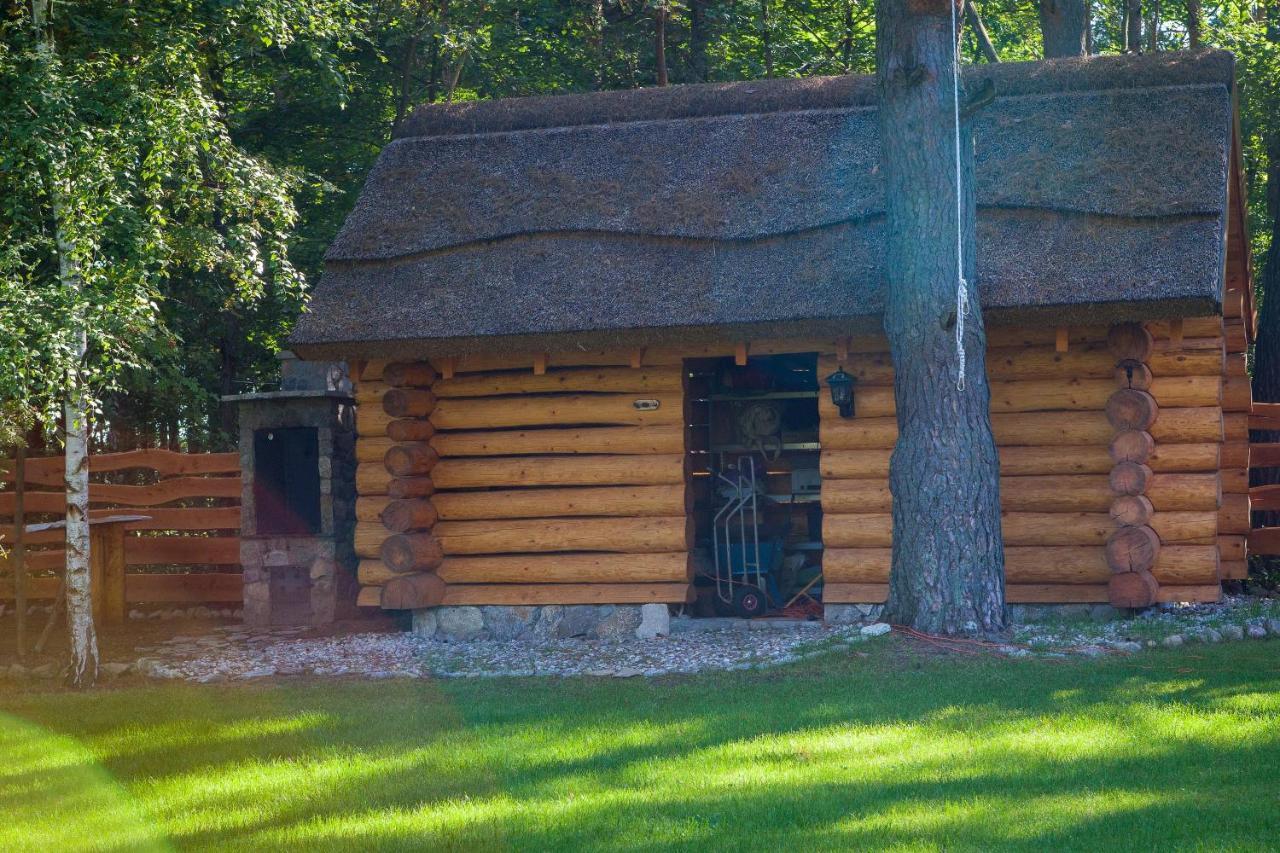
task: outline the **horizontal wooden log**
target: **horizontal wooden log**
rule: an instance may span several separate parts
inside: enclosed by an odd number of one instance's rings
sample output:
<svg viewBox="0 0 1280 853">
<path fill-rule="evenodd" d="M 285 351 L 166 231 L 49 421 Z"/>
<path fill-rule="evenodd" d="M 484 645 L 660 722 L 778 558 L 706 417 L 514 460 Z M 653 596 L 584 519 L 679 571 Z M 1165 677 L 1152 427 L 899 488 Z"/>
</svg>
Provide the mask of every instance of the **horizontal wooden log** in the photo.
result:
<svg viewBox="0 0 1280 853">
<path fill-rule="evenodd" d="M 618 485 L 645 485 L 684 484 L 684 455 L 638 456 L 584 455 L 580 456 L 551 456 L 496 458 L 443 459 L 433 468 L 432 477 L 438 489 L 528 486 Z"/>
<path fill-rule="evenodd" d="M 1053 584 L 1007 584 L 1005 590 L 1006 601 L 1011 604 L 1107 603 L 1108 599 L 1107 585 Z M 887 597 L 889 584 L 829 584 L 824 587 L 823 600 L 829 603 L 883 603 Z"/>
<path fill-rule="evenodd" d="M 358 594 L 356 603 L 358 607 L 380 607 L 383 590 L 381 586 L 372 587 L 366 586 L 360 589 Z"/>
<path fill-rule="evenodd" d="M 1212 315 L 1198 318 L 1180 318 L 1177 322 L 1181 325 L 1184 345 L 1192 339 L 1203 338 L 1221 338 L 1223 334 L 1222 316 Z M 1152 320 L 1144 324 L 1153 337 L 1157 350 L 1171 343 L 1172 331 L 1172 320 Z"/>
<path fill-rule="evenodd" d="M 397 419 L 385 412 L 381 404 L 381 397 L 379 396 L 376 403 L 358 404 L 355 408 L 355 425 L 358 438 L 388 436 L 388 425 Z"/>
<path fill-rule="evenodd" d="M 1107 584 L 1112 573 L 1107 561 L 1105 548 L 1097 546 L 1050 546 L 1046 547 L 1007 547 L 1004 551 L 1006 584 Z M 862 548 L 858 549 L 829 549 L 823 553 L 822 567 L 824 583 L 888 583 L 891 569 L 891 548 Z M 1169 546 L 1161 549 L 1153 574 L 1160 583 L 1188 584 L 1211 583 L 1217 579 L 1218 555 L 1215 546 Z"/>
<path fill-rule="evenodd" d="M 1251 382 L 1248 376 L 1242 377 L 1231 377 L 1224 380 L 1222 404 L 1224 411 L 1250 413 L 1252 406 L 1252 399 Z"/>
<path fill-rule="evenodd" d="M 542 553 L 556 551 L 597 551 L 621 553 L 654 553 L 687 551 L 693 542 L 692 520 L 684 516 L 667 518 L 551 518 L 439 522 L 433 530 L 448 556 L 508 553 Z"/>
<path fill-rule="evenodd" d="M 1248 442 L 1250 429 L 1280 429 L 1280 421 L 1274 421 L 1274 426 L 1270 427 L 1263 426 L 1259 427 L 1254 424 L 1255 415 L 1242 413 L 1223 413 L 1222 417 L 1223 423 L 1223 442 Z"/>
<path fill-rule="evenodd" d="M 1116 527 L 1107 513 L 1063 512 L 1042 513 L 1025 512 L 1005 512 L 1001 514 L 1005 546 L 1086 545 L 1103 545 Z M 823 517 L 823 541 L 827 548 L 890 547 L 892 538 L 892 516 L 888 514 L 844 514 L 828 513 Z M 1217 535 L 1217 514 L 1212 512 L 1156 512 L 1150 523 L 1165 544 L 1215 544 Z"/>
<path fill-rule="evenodd" d="M 384 610 L 413 610 L 441 605 L 446 592 L 446 583 L 433 573 L 423 573 L 400 575 L 391 579 L 384 585 L 379 606 Z"/>
<path fill-rule="evenodd" d="M 394 572 L 403 574 L 432 571 L 439 566 L 443 558 L 443 551 L 439 539 L 431 533 L 416 532 L 414 533 L 393 533 L 383 542 L 378 555 L 387 568 Z"/>
<path fill-rule="evenodd" d="M 1216 473 L 1159 473 L 1150 478 L 1145 493 L 1150 499 L 1157 512 L 1173 511 L 1218 510 L 1222 502 L 1221 477 Z"/>
<path fill-rule="evenodd" d="M 1110 379 L 1114 377 L 1117 359 L 1107 350 L 1105 342 L 1089 342 L 1069 346 L 1067 353 L 1058 352 L 1055 346 L 1034 346 L 989 349 L 986 356 L 987 374 L 991 382 L 1062 378 L 1067 379 Z M 1187 376 L 1221 376 L 1224 368 L 1224 348 L 1219 340 L 1215 348 L 1153 352 L 1149 363 L 1150 371 L 1160 377 Z M 823 356 L 818 363 L 818 376 L 825 377 L 841 366 L 862 385 L 892 385 L 895 376 L 889 352 L 853 353 L 841 364 L 836 356 Z"/>
<path fill-rule="evenodd" d="M 1219 565 L 1219 580 L 1243 580 L 1249 577 L 1248 560 L 1222 560 Z"/>
<path fill-rule="evenodd" d="M 1241 535 L 1220 535 L 1216 541 L 1222 561 L 1241 561 L 1247 559 L 1248 552 L 1247 547 L 1247 536 Z"/>
<path fill-rule="evenodd" d="M 241 472 L 239 453 L 183 453 L 155 447 L 121 452 L 93 454 L 89 456 L 90 473 L 109 472 L 136 469 L 150 469 L 163 476 L 228 474 Z M 61 487 L 63 482 L 64 456 L 30 456 L 24 461 L 25 483 Z M 14 482 L 14 464 L 12 459 L 0 458 L 0 482 Z"/>
<path fill-rule="evenodd" d="M 596 424 L 601 425 L 633 425 L 684 424 L 683 395 L 677 391 L 649 394 L 546 395 L 529 397 L 485 398 L 450 398 L 437 401 L 431 420 L 437 429 L 459 430 L 516 427 Z M 638 401 L 657 401 L 657 409 L 635 406 Z"/>
<path fill-rule="evenodd" d="M 385 433 L 387 437 L 396 442 L 406 442 L 425 441 L 432 438 L 435 434 L 435 426 L 426 418 L 392 419 L 385 425 Z"/>
<path fill-rule="evenodd" d="M 996 414 L 1060 411 L 1103 411 L 1118 391 L 1112 379 L 1071 379 L 1001 382 L 990 382 L 991 397 L 990 412 Z M 1140 399 L 1146 407 L 1142 413 L 1125 410 L 1127 417 L 1135 418 L 1140 414 L 1150 418 L 1156 404 L 1178 407 L 1218 406 L 1222 398 L 1222 376 L 1188 376 L 1183 377 L 1159 377 L 1152 381 L 1150 392 L 1127 390 L 1126 395 L 1151 395 L 1147 397 L 1134 397 L 1130 409 Z M 892 388 L 883 386 L 857 386 L 854 392 L 856 416 L 870 418 L 894 416 L 896 412 Z M 827 395 L 819 397 L 820 415 L 827 420 L 842 417 Z"/>
<path fill-rule="evenodd" d="M 168 536 L 126 536 L 125 541 L 125 558 L 127 566 L 158 565 L 240 565 L 240 541 L 238 537 Z"/>
<path fill-rule="evenodd" d="M 1144 495 L 1122 495 L 1114 498 L 1109 509 L 1109 514 L 1117 526 L 1148 526 L 1154 514 L 1154 508 L 1149 498 Z"/>
<path fill-rule="evenodd" d="M 834 450 L 891 449 L 896 441 L 898 432 L 896 418 L 858 418 L 846 419 L 836 418 L 824 420 L 820 423 L 820 441 L 824 452 Z"/>
<path fill-rule="evenodd" d="M 1257 451 L 1266 445 L 1251 445 L 1246 441 L 1226 441 L 1220 447 L 1220 466 L 1224 469 L 1235 468 L 1246 469 L 1250 467 L 1273 467 L 1269 464 L 1258 464 L 1254 458 Z M 1278 460 L 1274 465 L 1280 465 Z M 1280 455 L 1275 458 L 1280 460 Z"/>
<path fill-rule="evenodd" d="M 1154 336 L 1141 323 L 1121 323 L 1113 325 L 1108 331 L 1107 338 L 1108 351 L 1118 360 L 1131 359 L 1142 362 L 1148 361 L 1154 346 Z"/>
<path fill-rule="evenodd" d="M 1251 529 L 1251 505 L 1250 494 L 1224 494 L 1221 507 L 1218 513 L 1218 533 L 1232 535 L 1244 535 L 1249 533 Z"/>
<path fill-rule="evenodd" d="M 1106 416 L 1115 431 L 1151 431 L 1151 427 L 1157 419 L 1160 409 L 1152 393 L 1131 389 L 1120 389 L 1111 394 L 1105 405 Z"/>
<path fill-rule="evenodd" d="M 356 385 L 353 396 L 358 408 L 381 408 L 382 398 L 390 388 L 384 381 L 370 381 L 368 382 L 361 382 Z"/>
<path fill-rule="evenodd" d="M 383 586 L 398 574 L 390 569 L 379 559 L 361 559 L 358 564 L 357 571 L 357 580 L 363 586 Z"/>
<path fill-rule="evenodd" d="M 357 465 L 355 481 L 357 495 L 361 496 L 374 495 L 385 495 L 392 478 L 384 464 L 380 463 L 363 463 Z"/>
<path fill-rule="evenodd" d="M 684 452 L 684 431 L 680 424 L 654 427 L 615 427 L 439 433 L 430 442 L 442 457 L 461 457 L 541 454 L 614 454 L 621 455 L 676 454 Z"/>
<path fill-rule="evenodd" d="M 892 508 L 892 500 L 887 479 L 841 479 L 822 482 L 821 501 L 824 512 L 837 513 L 889 513 Z"/>
<path fill-rule="evenodd" d="M 448 585 L 442 604 L 449 606 L 466 605 L 505 605 L 526 606 L 556 604 L 568 605 L 581 604 L 602 604 L 687 603 L 692 597 L 692 585 L 685 583 L 602 584 L 518 584 Z"/>
<path fill-rule="evenodd" d="M 1223 440 L 1223 417 L 1221 409 L 1213 407 L 1199 407 L 1195 408 L 1161 408 L 1156 422 L 1150 427 L 1149 431 L 1155 440 L 1157 447 L 1163 443 L 1186 443 L 1219 442 Z"/>
<path fill-rule="evenodd" d="M 1247 350 L 1249 342 L 1247 330 L 1242 319 L 1229 319 L 1224 322 L 1224 335 L 1226 342 L 1227 353 L 1242 353 Z"/>
<path fill-rule="evenodd" d="M 434 449 L 426 445 L 396 445 L 387 450 L 383 460 L 384 466 L 389 474 L 397 478 L 423 476 L 431 473 L 439 457 Z"/>
<path fill-rule="evenodd" d="M 1111 533 L 1105 546 L 1107 564 L 1114 573 L 1134 572 L 1148 572 L 1154 567 L 1161 552 L 1160 536 L 1149 526 L 1122 526 Z"/>
<path fill-rule="evenodd" d="M 604 554 L 596 553 L 528 554 L 470 557 L 447 557 L 436 572 L 450 584 L 524 583 L 638 583 L 689 582 L 693 573 L 690 555 L 686 551 L 654 554 Z"/>
<path fill-rule="evenodd" d="M 583 516 L 646 516 L 671 517 L 684 514 L 687 508 L 686 491 L 684 484 L 671 485 L 525 489 L 515 490 L 437 493 L 432 499 L 442 520 L 466 520 L 508 518 Z"/>
<path fill-rule="evenodd" d="M 430 500 L 423 498 L 392 500 L 382 511 L 380 518 L 384 526 L 393 533 L 403 533 L 430 529 L 437 519 L 437 511 Z"/>
<path fill-rule="evenodd" d="M 432 391 L 424 389 L 408 388 L 391 388 L 382 397 L 382 406 L 385 413 L 392 418 L 423 418 L 432 414 L 437 404 L 436 398 Z"/>
<path fill-rule="evenodd" d="M 382 524 L 380 520 L 372 522 L 357 522 L 354 528 L 353 540 L 355 553 L 358 557 L 370 559 L 379 558 L 382 544 L 391 534 Z"/>
<path fill-rule="evenodd" d="M 357 463 L 382 463 L 388 451 L 394 447 L 426 447 L 425 442 L 399 442 L 387 436 L 378 436 L 374 437 L 359 437 L 355 443 L 355 454 Z"/>
<path fill-rule="evenodd" d="M 1114 607 L 1129 608 L 1144 608 L 1156 603 L 1159 587 L 1158 583 L 1150 572 L 1144 570 L 1120 573 L 1112 576 L 1108 584 L 1108 600 Z"/>
<path fill-rule="evenodd" d="M 1249 490 L 1249 468 L 1233 468 L 1221 470 L 1222 493 L 1246 494 Z"/>
<path fill-rule="evenodd" d="M 1187 586 L 1161 586 L 1157 594 L 1157 602 L 1164 603 L 1210 603 L 1219 601 L 1223 592 L 1219 583 L 1205 585 Z"/>
<path fill-rule="evenodd" d="M 382 510 L 394 499 L 385 495 L 377 496 L 361 496 L 356 499 L 356 522 L 375 523 L 380 523 Z"/>
<path fill-rule="evenodd" d="M 387 495 L 394 499 L 405 499 L 431 496 L 435 491 L 434 480 L 430 477 L 418 476 L 420 477 L 400 477 L 391 479 L 387 487 Z"/>
<path fill-rule="evenodd" d="M 827 451 L 822 452 L 819 461 L 819 469 L 824 485 L 830 480 L 849 479 L 876 479 L 887 478 L 892 450 L 887 448 L 878 449 Z"/>
<path fill-rule="evenodd" d="M 457 375 L 454 379 L 438 381 L 432 390 L 439 398 L 498 396 L 503 395 L 590 392 L 599 393 L 604 392 L 638 394 L 651 394 L 657 392 L 679 392 L 683 386 L 683 371 L 679 366 L 641 368 L 613 367 L 552 369 L 543 374 L 528 372 L 476 373 Z"/>
<path fill-rule="evenodd" d="M 1220 457 L 1220 445 L 1215 442 L 1184 444 L 1161 444 L 1155 446 L 1146 463 L 1155 473 L 1185 473 L 1212 472 L 1218 470 Z"/>
<path fill-rule="evenodd" d="M 424 388 L 432 386 L 436 381 L 438 375 L 434 368 L 427 362 L 393 362 L 385 366 L 382 373 L 383 380 L 388 386 L 404 388 Z"/>
</svg>

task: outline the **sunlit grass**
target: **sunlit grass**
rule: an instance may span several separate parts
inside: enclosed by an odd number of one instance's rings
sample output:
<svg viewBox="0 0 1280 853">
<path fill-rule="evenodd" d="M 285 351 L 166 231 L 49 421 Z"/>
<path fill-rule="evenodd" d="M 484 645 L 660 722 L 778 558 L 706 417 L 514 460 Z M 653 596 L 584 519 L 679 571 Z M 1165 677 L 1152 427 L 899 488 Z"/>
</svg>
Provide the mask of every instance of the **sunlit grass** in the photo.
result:
<svg viewBox="0 0 1280 853">
<path fill-rule="evenodd" d="M 646 681 L 541 679 L 471 682 L 300 682 L 282 686 L 158 686 L 110 691 L 16 695 L 0 701 L 13 716 L 0 724 L 0 849 L 136 849 L 161 840 L 178 848 L 371 849 L 780 849 L 1266 849 L 1280 836 L 1280 643 L 1199 646 L 1103 661 L 919 659 L 891 641 L 865 645 L 869 658 L 836 653 L 787 669 Z"/>
</svg>

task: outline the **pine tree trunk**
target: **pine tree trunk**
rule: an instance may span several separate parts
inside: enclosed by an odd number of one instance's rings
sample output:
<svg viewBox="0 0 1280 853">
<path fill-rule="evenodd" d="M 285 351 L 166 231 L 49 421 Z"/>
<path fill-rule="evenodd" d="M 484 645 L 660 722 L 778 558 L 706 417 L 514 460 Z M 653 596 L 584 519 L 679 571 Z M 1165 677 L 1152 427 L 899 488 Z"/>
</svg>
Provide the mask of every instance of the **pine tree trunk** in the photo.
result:
<svg viewBox="0 0 1280 853">
<path fill-rule="evenodd" d="M 707 82 L 709 78 L 708 51 L 710 40 L 710 29 L 706 14 L 707 0 L 691 0 L 688 4 L 689 25 L 688 52 L 688 72 L 689 82 Z"/>
<path fill-rule="evenodd" d="M 1069 57 L 1085 55 L 1087 39 L 1086 34 L 1088 17 L 1086 0 L 1039 0 L 1039 18 L 1045 58 Z"/>
<path fill-rule="evenodd" d="M 1203 23 L 1202 5 L 1201 0 L 1186 0 L 1186 26 L 1188 38 L 1188 46 L 1191 50 L 1201 47 Z"/>
<path fill-rule="evenodd" d="M 668 72 L 666 58 L 666 32 L 667 6 L 663 3 L 657 7 L 654 14 L 655 22 L 654 36 L 656 76 L 656 85 L 663 87 L 668 86 Z"/>
<path fill-rule="evenodd" d="M 1142 23 L 1141 0 L 1125 0 L 1125 36 L 1124 43 L 1126 52 L 1140 52 L 1142 48 Z"/>
<path fill-rule="evenodd" d="M 969 308 L 963 341 L 967 359 L 962 390 L 957 387 L 959 362 L 955 337 L 958 276 L 953 77 L 957 54 L 952 32 L 952 0 L 881 0 L 876 9 L 877 65 L 881 92 L 880 129 L 887 198 L 887 291 L 885 326 L 893 355 L 899 437 L 891 461 L 890 484 L 893 495 L 893 551 L 887 619 L 932 633 L 995 635 L 1005 629 L 998 457 L 990 424 L 983 323 L 975 286 L 968 287 Z M 963 273 L 968 282 L 975 280 L 974 246 L 973 143 L 969 127 L 961 133 Z"/>
</svg>

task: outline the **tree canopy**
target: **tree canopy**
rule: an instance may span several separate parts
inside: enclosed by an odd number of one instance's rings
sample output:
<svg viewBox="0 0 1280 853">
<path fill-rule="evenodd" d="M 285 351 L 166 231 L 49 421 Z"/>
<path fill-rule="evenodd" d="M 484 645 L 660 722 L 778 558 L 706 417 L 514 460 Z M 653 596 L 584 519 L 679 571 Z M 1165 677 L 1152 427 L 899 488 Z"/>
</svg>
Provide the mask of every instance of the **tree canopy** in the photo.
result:
<svg viewBox="0 0 1280 853">
<path fill-rule="evenodd" d="M 145 444 L 215 448 L 229 444 L 235 415 L 217 396 L 257 388 L 274 378 L 275 356 L 321 267 L 323 251 L 341 224 L 378 152 L 417 103 L 649 86 L 664 78 L 675 83 L 875 71 L 875 0 L 157 0 L 147 3 L 69 0 L 55 4 L 50 25 L 57 53 L 41 59 L 26 3 L 7 3 L 0 24 L 0 398 L 0 443 L 12 443 L 33 415 L 54 426 L 69 383 L 81 382 L 101 409 L 94 438 L 101 445 L 123 447 Z M 1251 227 L 1259 266 L 1270 242 L 1276 210 L 1273 161 L 1280 157 L 1280 1 L 1202 3 L 1197 0 L 1092 0 L 1086 4 L 1088 51 L 1173 50 L 1199 44 L 1231 48 L 1239 57 L 1241 125 L 1250 190 Z M 961 48 L 968 62 L 990 61 L 973 23 L 981 20 L 992 51 L 1004 62 L 1042 57 L 1041 0 L 971 0 Z M 60 254 L 75 258 L 85 283 L 78 297 L 57 286 Z M 58 252 L 53 203 L 57 188 L 65 198 L 67 253 Z M 79 359 L 72 343 L 79 327 L 88 332 L 89 355 Z"/>
</svg>

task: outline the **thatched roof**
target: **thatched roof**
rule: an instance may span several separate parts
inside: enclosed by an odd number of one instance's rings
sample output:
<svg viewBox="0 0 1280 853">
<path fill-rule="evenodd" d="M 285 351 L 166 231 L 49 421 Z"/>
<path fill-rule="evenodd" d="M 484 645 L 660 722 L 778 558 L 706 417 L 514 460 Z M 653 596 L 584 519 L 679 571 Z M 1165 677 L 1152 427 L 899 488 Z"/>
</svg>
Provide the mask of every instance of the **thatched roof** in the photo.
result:
<svg viewBox="0 0 1280 853">
<path fill-rule="evenodd" d="M 327 269 L 290 343 L 305 357 L 437 355 L 499 348 L 546 349 L 685 340 L 691 332 L 728 340 L 770 335 L 837 334 L 878 326 L 883 299 L 883 184 L 880 174 L 874 79 L 842 77 L 691 86 L 421 107 L 380 155 L 355 208 L 327 254 Z M 968 85 L 991 78 L 998 97 L 976 119 L 979 287 L 990 323 L 1035 319 L 1060 323 L 1212 313 L 1220 300 L 1233 114 L 1233 61 L 1227 53 L 1207 51 L 984 66 L 967 70 Z"/>
</svg>

